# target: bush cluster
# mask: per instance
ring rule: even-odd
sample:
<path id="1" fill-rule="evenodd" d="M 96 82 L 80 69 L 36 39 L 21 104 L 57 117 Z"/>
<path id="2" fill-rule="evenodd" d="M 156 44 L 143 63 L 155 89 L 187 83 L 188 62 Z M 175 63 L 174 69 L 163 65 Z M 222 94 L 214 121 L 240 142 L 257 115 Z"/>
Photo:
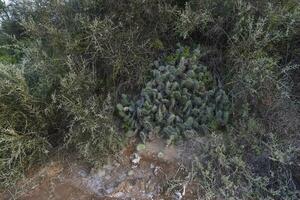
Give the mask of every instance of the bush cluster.
<path id="1" fill-rule="evenodd" d="M 289 149 L 288 155 L 279 149 L 280 143 L 274 136 L 274 134 L 266 132 L 261 124 L 253 119 L 249 119 L 249 121 L 244 123 L 243 126 L 238 128 L 241 133 L 236 132 L 237 127 L 228 129 L 225 133 L 220 134 L 216 132 L 204 138 L 191 138 L 188 150 L 189 155 L 193 155 L 193 159 L 191 163 L 191 167 L 194 173 L 193 179 L 199 181 L 198 193 L 200 199 L 299 199 L 300 195 L 297 185 L 293 180 L 293 172 L 285 165 L 290 162 L 286 159 L 296 151 Z M 264 144 L 260 140 L 268 140 L 269 149 L 266 149 Z M 237 133 L 240 137 L 235 137 Z M 278 160 L 282 158 L 282 163 Z M 253 151 L 257 152 L 252 155 Z"/>
<path id="2" fill-rule="evenodd" d="M 102 83 L 101 87 L 108 91 L 113 92 L 116 88 L 121 89 L 125 88 L 132 89 L 141 86 L 144 82 L 145 78 L 144 74 L 148 71 L 149 65 L 160 52 L 161 50 L 170 46 L 169 40 L 173 38 L 172 27 L 174 13 L 172 12 L 173 8 L 167 1 L 157 0 L 153 1 L 127 0 L 100 1 L 96 0 L 84 1 L 79 0 L 65 1 L 55 1 L 37 0 L 32 2 L 22 1 L 16 4 L 14 9 L 17 16 L 22 19 L 21 23 L 24 28 L 25 32 L 33 42 L 30 48 L 25 51 L 29 66 L 33 66 L 46 73 L 51 88 L 58 90 L 60 78 L 68 74 L 68 63 L 70 59 L 79 69 L 83 62 L 89 69 Z"/>
<path id="3" fill-rule="evenodd" d="M 145 85 L 137 101 L 131 102 L 127 96 L 123 96 L 123 104 L 117 104 L 119 114 L 124 120 L 127 127 L 133 132 L 138 131 L 141 135 L 146 136 L 150 132 L 155 133 L 159 133 L 168 137 L 174 137 L 183 136 L 187 134 L 208 132 L 208 129 L 214 129 L 227 124 L 229 117 L 229 100 L 224 90 L 218 88 L 211 73 L 207 67 L 200 63 L 201 51 L 199 48 L 191 50 L 182 47 L 177 50 L 176 54 L 169 56 L 163 60 L 155 62 L 153 71 L 149 81 Z"/>
<path id="4" fill-rule="evenodd" d="M 12 185 L 14 180 L 20 177 L 24 171 L 30 165 L 37 162 L 48 153 L 50 146 L 46 138 L 48 130 L 47 117 L 45 106 L 31 95 L 29 93 L 29 89 L 25 80 L 22 70 L 17 69 L 11 65 L 7 66 L 0 63 L 0 187 L 6 187 Z"/>
<path id="5" fill-rule="evenodd" d="M 165 38 L 172 39 L 172 23 L 174 14 L 172 10 L 174 6 L 164 1 L 159 0 L 142 2 L 138 0 L 130 1 L 116 0 L 112 1 L 84 0 L 58 1 L 36 0 L 34 1 L 12 1 L 5 11 L 11 14 L 7 16 L 3 13 L 3 27 L 1 31 L 4 35 L 13 34 L 21 49 L 22 60 L 18 63 L 24 70 L 25 83 L 28 88 L 28 94 L 42 102 L 43 109 L 50 110 L 53 114 L 48 121 L 50 131 L 45 134 L 49 142 L 55 146 L 63 146 L 77 149 L 88 160 L 99 163 L 104 162 L 107 156 L 119 150 L 120 144 L 126 140 L 117 133 L 113 118 L 113 112 L 116 99 L 114 94 L 126 88 L 132 89 L 142 86 L 150 64 L 162 49 L 171 45 Z"/>
<path id="6" fill-rule="evenodd" d="M 70 147 L 74 147 L 82 156 L 92 163 L 97 164 L 103 164 L 111 155 L 120 150 L 121 144 L 125 142 L 121 140 L 125 137 L 121 137 L 117 132 L 116 124 L 113 123 L 113 117 L 114 107 L 112 104 L 112 99 L 110 95 L 106 96 L 96 95 L 97 81 L 94 75 L 90 73 L 84 66 L 79 72 L 71 68 L 69 73 L 61 82 L 61 88 L 60 93 L 53 96 L 55 103 L 64 113 L 67 119 L 68 124 L 68 128 L 66 131 L 64 139 L 64 144 Z"/>
<path id="7" fill-rule="evenodd" d="M 299 169 L 299 97 L 300 29 L 300 6 L 298 0 L 94 0 L 70 0 L 60 1 L 38 0 L 12 0 L 8 7 L 0 3 L 1 28 L 0 33 L 0 61 L 6 65 L 0 65 L 0 184 L 6 187 L 13 178 L 20 176 L 32 162 L 43 157 L 54 146 L 74 148 L 87 159 L 95 163 L 103 163 L 107 157 L 120 149 L 126 138 L 118 133 L 113 113 L 115 106 L 122 119 L 122 125 L 128 133 L 139 133 L 145 139 L 153 134 L 159 134 L 172 140 L 206 135 L 209 141 L 196 154 L 197 166 L 193 166 L 194 177 L 205 199 L 297 199 L 300 182 Z M 178 42 L 186 47 L 176 50 Z M 201 48 L 193 48 L 199 43 Z"/>

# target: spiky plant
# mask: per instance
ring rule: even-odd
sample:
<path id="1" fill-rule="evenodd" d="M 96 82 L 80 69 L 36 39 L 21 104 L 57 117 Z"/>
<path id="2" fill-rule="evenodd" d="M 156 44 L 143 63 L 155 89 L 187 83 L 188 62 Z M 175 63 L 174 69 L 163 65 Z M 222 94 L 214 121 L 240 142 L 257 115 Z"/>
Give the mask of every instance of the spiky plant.
<path id="1" fill-rule="evenodd" d="M 174 138 L 195 133 L 204 133 L 211 129 L 216 129 L 227 124 L 230 113 L 229 100 L 224 90 L 217 86 L 209 69 L 199 61 L 202 51 L 198 48 L 190 51 L 189 48 L 184 48 L 180 47 L 176 53 L 162 60 L 155 62 L 150 80 L 146 84 L 144 88 L 141 92 L 137 101 L 130 101 L 126 95 L 123 95 L 123 99 L 122 104 L 118 104 L 117 108 L 120 115 L 124 120 L 127 127 L 130 131 L 138 131 L 142 137 L 146 136 L 150 133 L 156 133 L 161 134 L 169 138 Z"/>

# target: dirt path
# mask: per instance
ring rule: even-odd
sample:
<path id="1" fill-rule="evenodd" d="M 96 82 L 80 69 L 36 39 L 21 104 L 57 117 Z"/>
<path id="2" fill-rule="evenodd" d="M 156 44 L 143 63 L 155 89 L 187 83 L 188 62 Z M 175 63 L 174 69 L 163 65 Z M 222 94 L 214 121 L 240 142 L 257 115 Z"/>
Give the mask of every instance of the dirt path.
<path id="1" fill-rule="evenodd" d="M 185 174 L 184 170 L 180 166 L 180 152 L 173 146 L 167 147 L 162 140 L 158 139 L 145 145 L 139 145 L 137 150 L 136 146 L 132 145 L 123 151 L 114 159 L 108 164 L 100 168 L 92 168 L 73 156 L 62 159 L 54 159 L 46 165 L 37 170 L 33 170 L 32 174 L 9 193 L 8 191 L 2 199 L 39 200 L 78 200 L 101 199 L 142 199 L 146 200 L 157 199 L 196 199 L 191 191 L 186 190 L 187 182 L 183 181 L 178 185 L 173 186 L 168 183 L 175 178 Z"/>

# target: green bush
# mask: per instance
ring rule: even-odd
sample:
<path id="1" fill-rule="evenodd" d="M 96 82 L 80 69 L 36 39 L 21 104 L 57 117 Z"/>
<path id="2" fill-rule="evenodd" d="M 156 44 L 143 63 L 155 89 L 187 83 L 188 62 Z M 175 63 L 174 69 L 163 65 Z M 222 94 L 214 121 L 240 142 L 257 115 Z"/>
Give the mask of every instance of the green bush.
<path id="1" fill-rule="evenodd" d="M 199 162 L 190 170 L 197 171 L 198 182 L 200 186 L 199 193 L 204 195 L 198 198 L 209 199 L 299 199 L 299 167 L 299 157 L 295 156 L 300 153 L 297 144 L 299 140 L 299 94 L 293 93 L 291 88 L 297 88 L 297 68 L 299 68 L 299 39 L 299 28 L 300 10 L 299 1 L 292 0 L 284 1 L 279 0 L 269 1 L 244 1 L 234 0 L 224 1 L 190 0 L 179 14 L 179 19 L 176 24 L 176 33 L 189 42 L 205 44 L 218 50 L 216 55 L 212 54 L 206 57 L 206 61 L 220 76 L 224 82 L 225 88 L 232 100 L 232 122 L 233 128 L 214 136 L 205 144 L 197 144 L 193 146 L 204 146 L 208 145 L 207 149 L 197 149 Z M 256 121 L 260 122 L 258 127 Z"/>
<path id="2" fill-rule="evenodd" d="M 46 139 L 47 133 L 47 122 L 46 114 L 43 103 L 40 102 L 29 94 L 29 89 L 21 70 L 12 65 L 7 65 L 0 64 L 0 187 L 6 187 L 12 185 L 14 180 L 22 175 L 22 174 L 29 166 L 47 155 L 50 146 Z"/>
<path id="3" fill-rule="evenodd" d="M 284 1 L 279 0 L 269 1 L 246 1 L 234 0 L 224 1 L 216 0 L 212 1 L 204 0 L 192 0 L 187 2 L 185 8 L 180 11 L 177 20 L 175 29 L 179 36 L 186 38 L 194 42 L 216 47 L 220 52 L 211 59 L 222 61 L 213 63 L 213 67 L 218 69 L 224 81 L 226 89 L 233 98 L 234 112 L 237 114 L 245 104 L 255 107 L 260 112 L 270 108 L 270 105 L 276 104 L 282 93 L 286 93 L 287 87 L 283 86 L 282 79 L 282 70 L 291 77 L 293 70 L 288 72 L 284 69 L 296 67 L 299 57 L 297 48 L 299 32 L 300 9 L 299 1 L 292 0 Z"/>
<path id="4" fill-rule="evenodd" d="M 273 134 L 264 132 L 261 125 L 254 128 L 253 125 L 257 123 L 253 119 L 243 128 L 239 127 L 239 131 L 243 130 L 242 134 L 235 131 L 237 127 L 233 128 L 229 128 L 229 132 L 221 134 L 214 133 L 203 139 L 197 139 L 193 138 L 190 145 L 193 148 L 189 148 L 189 153 L 193 155 L 193 158 L 190 170 L 192 170 L 194 174 L 193 180 L 197 182 L 199 186 L 198 191 L 198 198 L 203 199 L 295 199 L 299 199 L 300 195 L 297 184 L 292 177 L 292 170 L 286 166 L 290 161 L 282 159 L 282 163 L 275 159 L 274 154 L 279 152 L 278 143 Z M 279 154 L 284 157 L 287 154 Z M 260 141 L 265 140 L 265 142 Z"/>
<path id="5" fill-rule="evenodd" d="M 209 69 L 199 61 L 203 52 L 198 48 L 190 51 L 190 48 L 179 48 L 175 54 L 167 57 L 166 59 L 156 62 L 150 79 L 146 84 L 145 88 L 141 92 L 139 99 L 134 103 L 124 96 L 123 103 L 117 105 L 118 111 L 120 115 L 124 120 L 130 131 L 134 131 L 138 130 L 142 136 L 146 136 L 151 132 L 162 134 L 169 138 L 187 135 L 192 133 L 207 132 L 208 129 L 214 129 L 227 124 L 229 117 L 229 99 L 225 92 L 220 88 L 218 88 Z"/>
<path id="6" fill-rule="evenodd" d="M 14 1 L 8 10 L 10 14 L 2 20 L 0 62 L 11 63 L 22 62 L 22 71 L 12 66 L 0 66 L 0 186 L 8 186 L 10 181 L 21 174 L 31 163 L 47 154 L 50 144 L 75 148 L 87 159 L 100 164 L 111 154 L 119 150 L 126 138 L 119 135 L 113 117 L 113 109 L 118 102 L 118 112 L 124 121 L 123 125 L 129 134 L 139 132 L 144 140 L 152 134 L 161 134 L 172 141 L 177 138 L 190 137 L 208 132 L 215 132 L 219 134 L 205 134 L 210 140 L 196 153 L 199 160 L 193 168 L 199 188 L 206 199 L 278 199 L 283 198 L 292 199 L 297 197 L 295 181 L 299 162 L 299 133 L 299 90 L 297 85 L 299 64 L 300 8 L 298 0 L 143 0 L 75 0 L 61 1 L 36 0 L 32 1 Z M 202 48 L 179 48 L 175 54 L 171 54 L 178 42 L 187 46 L 200 43 Z M 131 94 L 141 91 L 137 98 L 123 95 L 123 99 L 117 98 L 125 91 Z M 164 57 L 151 66 L 153 59 Z"/>
<path id="7" fill-rule="evenodd" d="M 94 71 L 98 79 L 102 80 L 102 86 L 106 88 L 106 91 L 112 91 L 115 89 L 129 88 L 134 89 L 141 86 L 144 81 L 145 75 L 149 70 L 149 65 L 162 49 L 169 47 L 168 41 L 173 37 L 172 31 L 173 15 L 173 7 L 165 1 L 159 0 L 152 1 L 128 0 L 99 1 L 95 0 L 85 1 L 76 0 L 68 1 L 53 1 L 37 0 L 33 2 L 21 2 L 15 5 L 14 9 L 17 16 L 23 20 L 20 22 L 23 26 L 29 38 L 35 42 L 34 47 L 29 48 L 25 57 L 27 58 L 30 66 L 36 67 L 47 74 L 50 86 L 57 90 L 60 87 L 56 83 L 68 73 L 67 59 L 72 59 L 80 68 L 81 61 L 84 61 L 89 70 Z"/>
<path id="8" fill-rule="evenodd" d="M 98 85 L 94 74 L 91 73 L 84 67 L 78 71 L 71 67 L 69 74 L 61 81 L 61 88 L 60 93 L 53 97 L 56 104 L 60 107 L 67 117 L 67 125 L 68 129 L 65 138 L 65 144 L 69 147 L 75 147 L 81 155 L 91 162 L 98 164 L 103 164 L 107 158 L 117 152 L 125 141 L 117 132 L 116 126 L 113 122 L 113 114 L 114 108 L 112 105 L 112 99 L 110 95 L 104 98 L 100 95 L 97 95 Z"/>
<path id="9" fill-rule="evenodd" d="M 115 101 L 114 94 L 126 88 L 135 89 L 142 86 L 152 60 L 165 48 L 169 46 L 168 40 L 173 37 L 172 31 L 173 15 L 173 6 L 164 1 L 159 0 L 151 1 L 141 1 L 137 0 L 131 1 L 116 0 L 112 1 L 85 0 L 57 1 L 36 0 L 13 2 L 8 9 L 16 26 L 10 28 L 21 30 L 24 44 L 21 49 L 23 58 L 24 72 L 29 95 L 41 101 L 47 109 L 54 113 L 48 121 L 50 132 L 47 136 L 48 141 L 56 145 L 64 145 L 77 148 L 80 153 L 90 161 L 101 162 L 109 155 L 119 150 L 124 139 L 117 134 L 113 118 L 112 108 Z M 8 20 L 3 23 L 14 25 Z M 105 99 L 112 94 L 109 101 Z"/>

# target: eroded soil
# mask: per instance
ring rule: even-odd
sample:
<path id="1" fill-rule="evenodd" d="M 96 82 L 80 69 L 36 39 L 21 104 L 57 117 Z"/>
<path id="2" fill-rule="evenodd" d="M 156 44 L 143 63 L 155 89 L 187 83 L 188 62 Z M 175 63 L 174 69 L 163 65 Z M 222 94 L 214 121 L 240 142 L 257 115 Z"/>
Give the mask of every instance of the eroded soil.
<path id="1" fill-rule="evenodd" d="M 188 175 L 181 166 L 180 151 L 173 146 L 166 147 L 165 143 L 161 139 L 157 139 L 147 144 L 141 149 L 137 150 L 134 144 L 130 145 L 103 167 L 92 167 L 82 161 L 74 155 L 56 157 L 50 162 L 44 166 L 37 169 L 32 169 L 27 178 L 9 191 L 6 191 L 4 195 L 0 195 L 1 199 L 39 200 L 74 200 L 105 199 L 193 199 L 197 199 L 189 186 Z M 172 180 L 178 180 L 173 184 Z"/>

